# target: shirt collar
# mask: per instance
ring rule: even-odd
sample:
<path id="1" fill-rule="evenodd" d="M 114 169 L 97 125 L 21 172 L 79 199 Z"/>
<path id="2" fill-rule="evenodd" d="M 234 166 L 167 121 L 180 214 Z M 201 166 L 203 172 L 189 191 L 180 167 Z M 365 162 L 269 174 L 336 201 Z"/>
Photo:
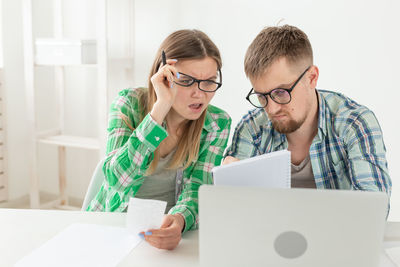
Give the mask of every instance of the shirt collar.
<path id="1" fill-rule="evenodd" d="M 325 136 L 327 132 L 327 124 L 326 120 L 328 119 L 329 114 L 327 113 L 325 100 L 319 91 L 316 88 L 316 92 L 318 100 L 319 105 L 318 106 L 318 111 L 319 115 L 318 116 L 318 134 L 320 139 L 322 140 L 323 138 L 323 136 Z"/>
<path id="2" fill-rule="evenodd" d="M 204 112 L 206 112 L 205 123 L 204 121 L 203 129 L 204 129 L 208 132 L 215 132 L 220 130 L 220 128 L 216 122 L 216 120 L 218 116 L 217 114 L 213 114 L 208 111 L 208 109 Z"/>

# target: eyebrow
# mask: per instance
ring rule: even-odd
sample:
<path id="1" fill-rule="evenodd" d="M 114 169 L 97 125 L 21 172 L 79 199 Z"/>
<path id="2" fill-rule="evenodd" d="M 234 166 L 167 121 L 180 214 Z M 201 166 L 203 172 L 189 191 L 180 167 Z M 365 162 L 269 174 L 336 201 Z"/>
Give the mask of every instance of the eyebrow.
<path id="1" fill-rule="evenodd" d="M 213 75 L 215 76 L 212 76 L 206 79 L 199 79 L 200 80 L 206 80 L 217 79 L 217 75 Z M 197 79 L 199 78 L 195 77 L 193 76 L 195 75 L 190 75 L 185 73 L 181 73 L 184 75 L 189 76 L 193 78 Z"/>
<path id="2" fill-rule="evenodd" d="M 291 82 L 293 83 L 284 84 L 280 84 L 269 91 L 270 93 L 273 90 L 280 88 L 284 89 L 288 89 L 296 82 Z M 253 89 L 255 93 L 259 93 L 264 94 L 261 92 L 256 91 L 253 87 Z"/>

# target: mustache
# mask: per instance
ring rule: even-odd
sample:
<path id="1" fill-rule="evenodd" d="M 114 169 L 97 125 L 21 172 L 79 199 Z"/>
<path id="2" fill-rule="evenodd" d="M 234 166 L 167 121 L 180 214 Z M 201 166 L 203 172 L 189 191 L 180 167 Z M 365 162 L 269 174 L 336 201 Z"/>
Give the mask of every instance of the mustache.
<path id="1" fill-rule="evenodd" d="M 269 117 L 273 117 L 285 115 L 289 115 L 288 114 L 287 112 L 283 112 L 281 111 L 275 114 L 268 114 Z"/>

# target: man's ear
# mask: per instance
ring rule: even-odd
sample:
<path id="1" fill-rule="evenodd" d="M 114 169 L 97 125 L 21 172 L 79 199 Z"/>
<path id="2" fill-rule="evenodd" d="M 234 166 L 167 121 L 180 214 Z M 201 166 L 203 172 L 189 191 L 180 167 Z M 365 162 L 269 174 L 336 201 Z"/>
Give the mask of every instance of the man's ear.
<path id="1" fill-rule="evenodd" d="M 319 70 L 317 66 L 313 65 L 314 66 L 311 66 L 309 71 L 308 72 L 307 77 L 308 75 L 310 86 L 310 88 L 315 89 L 317 87 L 317 83 L 319 75 Z"/>

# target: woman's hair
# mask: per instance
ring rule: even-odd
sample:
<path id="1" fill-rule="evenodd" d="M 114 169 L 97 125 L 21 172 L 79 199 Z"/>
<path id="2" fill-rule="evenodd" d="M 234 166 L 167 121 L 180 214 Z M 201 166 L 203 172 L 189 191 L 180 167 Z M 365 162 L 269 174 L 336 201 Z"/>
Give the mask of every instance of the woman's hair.
<path id="1" fill-rule="evenodd" d="M 219 70 L 222 66 L 222 62 L 219 50 L 207 35 L 201 31 L 197 30 L 179 30 L 171 34 L 163 41 L 158 50 L 149 75 L 148 84 L 148 91 L 141 94 L 139 101 L 144 114 L 148 114 L 152 109 L 157 99 L 156 93 L 150 79 L 159 69 L 162 63 L 162 51 L 164 51 L 167 59 L 177 59 L 178 61 L 184 59 L 202 59 L 209 56 L 215 60 Z M 175 169 L 182 167 L 187 168 L 193 161 L 197 160 L 200 144 L 200 138 L 206 114 L 206 109 L 197 120 L 192 120 L 185 124 L 181 130 L 182 134 L 175 153 L 168 166 L 169 169 Z M 148 175 L 155 171 L 160 157 L 159 148 L 154 151 L 154 158 L 147 172 Z"/>

